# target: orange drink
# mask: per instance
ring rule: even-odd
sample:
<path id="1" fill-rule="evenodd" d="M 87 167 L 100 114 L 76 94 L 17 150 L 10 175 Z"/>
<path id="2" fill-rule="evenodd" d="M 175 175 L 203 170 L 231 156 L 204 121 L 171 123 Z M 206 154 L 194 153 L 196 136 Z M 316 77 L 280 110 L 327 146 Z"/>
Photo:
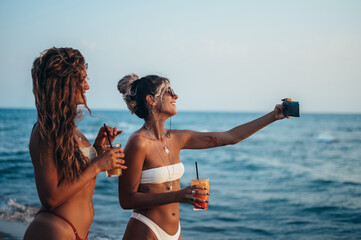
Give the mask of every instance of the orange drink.
<path id="1" fill-rule="evenodd" d="M 200 189 L 194 189 L 195 191 L 205 193 L 209 193 L 209 179 L 191 179 L 191 185 L 197 185 L 201 186 L 206 187 L 206 190 Z M 200 202 L 196 201 L 196 203 L 202 207 L 203 208 L 201 208 L 194 206 L 193 205 L 193 210 L 196 211 L 207 210 L 208 208 L 208 202 Z M 193 197 L 202 199 L 208 201 L 209 199 L 209 195 L 201 195 L 193 194 Z"/>
<path id="2" fill-rule="evenodd" d="M 106 176 L 109 177 L 117 177 L 122 175 L 122 169 L 120 168 L 116 168 L 106 171 Z M 105 145 L 103 146 L 102 147 L 103 151 L 107 151 L 111 149 L 111 146 L 109 145 Z M 115 148 L 120 147 L 120 144 L 112 144 L 112 147 Z"/>

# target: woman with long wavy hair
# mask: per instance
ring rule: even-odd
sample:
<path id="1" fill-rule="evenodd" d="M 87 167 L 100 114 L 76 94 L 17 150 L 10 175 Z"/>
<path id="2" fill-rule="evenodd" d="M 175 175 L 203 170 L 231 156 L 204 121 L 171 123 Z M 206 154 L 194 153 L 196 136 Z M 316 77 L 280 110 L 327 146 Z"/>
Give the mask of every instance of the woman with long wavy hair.
<path id="1" fill-rule="evenodd" d="M 124 169 L 124 154 L 122 148 L 114 148 L 106 152 L 102 151 L 101 146 L 107 142 L 106 128 L 101 127 L 93 146 L 76 126 L 76 121 L 80 113 L 77 105 L 83 105 L 90 112 L 86 102 L 85 92 L 90 88 L 87 81 L 87 65 L 83 56 L 78 50 L 70 48 L 57 48 L 53 47 L 43 52 L 40 57 L 34 60 L 32 69 L 33 89 L 37 111 L 37 122 L 34 126 L 30 139 L 29 148 L 34 170 L 36 184 L 42 207 L 25 232 L 24 239 L 58 239 L 87 239 L 89 229 L 93 219 L 94 213 L 92 198 L 95 186 L 96 177 L 98 173 L 118 167 Z M 114 128 L 107 128 L 111 142 L 121 132 Z"/>

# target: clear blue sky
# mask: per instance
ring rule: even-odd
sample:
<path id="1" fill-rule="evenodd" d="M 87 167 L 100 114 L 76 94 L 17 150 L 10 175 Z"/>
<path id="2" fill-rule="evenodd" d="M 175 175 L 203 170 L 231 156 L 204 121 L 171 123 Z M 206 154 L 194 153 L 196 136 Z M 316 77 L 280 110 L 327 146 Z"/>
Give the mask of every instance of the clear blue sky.
<path id="1" fill-rule="evenodd" d="M 339 0 L 260 1 L 256 0 L 214 1 L 208 0 L 160 1 L 8 1 L 2 0 L 0 6 L 0 107 L 34 107 L 30 70 L 33 60 L 43 50 L 53 46 L 78 48 L 88 61 L 91 90 L 87 93 L 89 106 L 93 109 L 127 109 L 116 87 L 118 80 L 126 74 L 133 72 L 139 75 L 158 74 L 169 78 L 174 89 L 179 94 L 178 110 L 269 111 L 286 96 L 300 101 L 303 112 L 361 113 L 361 1 Z"/>

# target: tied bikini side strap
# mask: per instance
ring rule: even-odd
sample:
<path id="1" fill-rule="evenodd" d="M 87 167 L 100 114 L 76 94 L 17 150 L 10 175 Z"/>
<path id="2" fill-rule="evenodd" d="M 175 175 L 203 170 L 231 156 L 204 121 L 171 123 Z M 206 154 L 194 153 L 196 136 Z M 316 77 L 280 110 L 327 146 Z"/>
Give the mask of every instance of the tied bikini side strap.
<path id="1" fill-rule="evenodd" d="M 60 218 L 69 224 L 72 228 L 76 236 L 76 240 L 85 240 L 89 238 L 87 238 L 89 233 L 89 231 L 87 234 L 85 238 L 85 239 L 80 238 L 75 227 L 68 219 L 57 213 L 53 211 L 45 209 L 43 209 L 39 211 L 36 215 L 37 216 L 38 214 L 43 212 L 47 213 L 52 214 Z"/>

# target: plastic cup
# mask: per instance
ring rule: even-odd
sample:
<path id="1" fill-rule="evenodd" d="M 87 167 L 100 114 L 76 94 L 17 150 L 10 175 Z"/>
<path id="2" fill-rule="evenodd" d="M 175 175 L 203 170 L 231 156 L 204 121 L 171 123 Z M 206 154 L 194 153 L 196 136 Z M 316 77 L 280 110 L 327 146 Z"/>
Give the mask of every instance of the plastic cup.
<path id="1" fill-rule="evenodd" d="M 195 189 L 193 190 L 198 191 L 204 193 L 209 193 L 209 179 L 191 179 L 191 185 L 199 185 L 207 188 L 205 189 L 207 190 L 199 189 Z M 197 201 L 195 202 L 203 208 L 200 208 L 193 205 L 193 210 L 196 211 L 204 211 L 208 209 L 208 202 L 197 202 Z M 193 194 L 193 197 L 198 198 L 209 201 L 209 195 L 201 195 Z"/>
<path id="2" fill-rule="evenodd" d="M 116 168 L 106 171 L 106 176 L 109 177 L 117 177 L 122 175 L 122 169 L 120 168 Z M 111 149 L 111 146 L 110 145 L 106 145 L 102 146 L 102 148 L 104 151 L 107 151 Z M 115 148 L 122 146 L 119 144 L 112 144 L 112 147 Z"/>

